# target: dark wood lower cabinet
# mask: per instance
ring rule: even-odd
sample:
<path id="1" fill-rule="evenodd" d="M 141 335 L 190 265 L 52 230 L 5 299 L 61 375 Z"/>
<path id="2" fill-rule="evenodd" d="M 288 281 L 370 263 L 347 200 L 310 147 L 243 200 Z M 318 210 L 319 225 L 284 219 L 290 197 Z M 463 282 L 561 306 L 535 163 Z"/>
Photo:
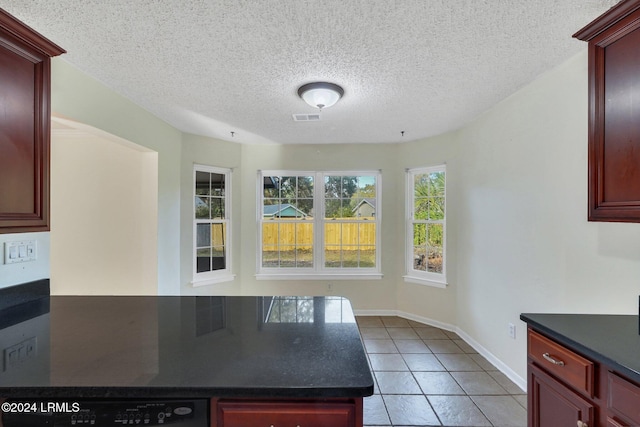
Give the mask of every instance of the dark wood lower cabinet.
<path id="1" fill-rule="evenodd" d="M 640 427 L 640 385 L 624 377 L 606 364 L 588 358 L 583 354 L 529 328 L 528 336 L 528 427 L 563 427 L 567 426 L 586 427 Z"/>
<path id="2" fill-rule="evenodd" d="M 238 399 L 212 399 L 211 406 L 211 427 L 362 427 L 363 423 L 362 398 L 349 399 L 307 400 L 260 400 Z"/>
<path id="3" fill-rule="evenodd" d="M 579 426 L 578 422 L 584 423 L 588 426 L 594 426 L 594 405 L 574 392 L 539 369 L 532 363 L 529 368 L 529 427 L 552 427 Z"/>

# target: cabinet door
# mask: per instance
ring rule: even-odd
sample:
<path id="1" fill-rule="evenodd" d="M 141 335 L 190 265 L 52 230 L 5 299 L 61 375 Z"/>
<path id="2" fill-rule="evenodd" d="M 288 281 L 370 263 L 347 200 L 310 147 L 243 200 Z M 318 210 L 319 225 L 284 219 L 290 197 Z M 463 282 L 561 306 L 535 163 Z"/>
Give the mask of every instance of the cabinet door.
<path id="1" fill-rule="evenodd" d="M 61 54 L 63 50 L 0 9 L 0 89 L 0 162 L 0 233 L 7 233 L 49 230 L 49 149 L 50 127 L 50 57 Z"/>
<path id="2" fill-rule="evenodd" d="M 579 421 L 589 426 L 594 426 L 594 405 L 548 375 L 530 362 L 528 367 L 529 373 L 529 427 L 556 427 L 577 426 Z"/>
<path id="3" fill-rule="evenodd" d="M 640 58 L 637 54 L 637 47 L 640 42 L 640 3 L 636 0 L 622 1 L 573 36 L 589 43 L 589 111 L 588 200 L 589 206 L 588 217 L 590 221 L 613 221 L 640 222 L 640 144 L 640 104 L 634 94 L 640 80 Z"/>
<path id="4" fill-rule="evenodd" d="M 608 376 L 608 408 L 610 417 L 614 417 L 617 421 L 623 425 L 635 426 L 640 425 L 640 387 L 609 371 Z"/>
<path id="5" fill-rule="evenodd" d="M 355 405 L 344 403 L 305 403 L 285 402 L 281 403 L 271 402 L 218 402 L 217 419 L 219 427 L 355 427 Z"/>

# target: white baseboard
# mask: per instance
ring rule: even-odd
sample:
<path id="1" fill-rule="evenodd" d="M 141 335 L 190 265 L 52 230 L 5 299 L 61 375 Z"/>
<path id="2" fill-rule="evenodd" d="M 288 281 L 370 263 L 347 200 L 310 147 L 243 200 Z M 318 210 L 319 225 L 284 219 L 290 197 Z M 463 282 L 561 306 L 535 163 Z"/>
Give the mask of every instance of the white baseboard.
<path id="1" fill-rule="evenodd" d="M 527 387 L 526 380 L 520 376 L 513 370 L 457 326 L 432 319 L 397 310 L 354 310 L 355 316 L 396 316 L 421 323 L 457 333 L 462 339 L 484 357 L 512 381 L 522 390 L 526 393 Z"/>

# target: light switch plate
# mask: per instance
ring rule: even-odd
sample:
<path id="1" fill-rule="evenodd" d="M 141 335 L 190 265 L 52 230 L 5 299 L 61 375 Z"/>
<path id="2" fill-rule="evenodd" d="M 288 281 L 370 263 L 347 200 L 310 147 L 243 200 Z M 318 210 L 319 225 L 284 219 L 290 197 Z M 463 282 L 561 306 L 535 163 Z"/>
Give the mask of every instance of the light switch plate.
<path id="1" fill-rule="evenodd" d="M 25 240 L 23 241 L 18 241 L 4 242 L 4 263 L 6 264 L 19 263 L 33 261 L 37 259 L 37 240 Z"/>

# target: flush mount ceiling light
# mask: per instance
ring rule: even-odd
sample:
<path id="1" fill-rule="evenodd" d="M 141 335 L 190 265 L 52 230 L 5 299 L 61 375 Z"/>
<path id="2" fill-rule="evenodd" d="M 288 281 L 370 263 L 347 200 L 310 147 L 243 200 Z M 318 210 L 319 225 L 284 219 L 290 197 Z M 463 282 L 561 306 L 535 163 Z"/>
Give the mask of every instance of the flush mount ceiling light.
<path id="1" fill-rule="evenodd" d="M 308 104 L 321 110 L 324 108 L 330 107 L 333 105 L 343 96 L 344 92 L 343 88 L 335 84 L 326 82 L 312 82 L 314 83 L 309 83 L 302 86 L 298 89 L 298 95 Z"/>

